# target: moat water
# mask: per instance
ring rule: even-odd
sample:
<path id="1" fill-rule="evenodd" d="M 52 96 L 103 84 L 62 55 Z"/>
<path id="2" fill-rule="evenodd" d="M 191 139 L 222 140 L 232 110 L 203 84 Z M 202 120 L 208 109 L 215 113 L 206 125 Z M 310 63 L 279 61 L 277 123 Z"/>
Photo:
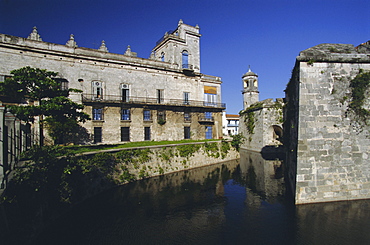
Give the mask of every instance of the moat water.
<path id="1" fill-rule="evenodd" d="M 268 161 L 263 159 L 259 153 L 241 152 L 241 160 L 226 162 L 215 165 L 144 180 L 119 187 L 88 200 L 65 215 L 41 234 L 33 244 L 104 245 L 127 244 L 290 244 L 370 244 L 370 200 L 316 204 L 294 206 L 291 198 L 285 193 L 281 160 Z"/>

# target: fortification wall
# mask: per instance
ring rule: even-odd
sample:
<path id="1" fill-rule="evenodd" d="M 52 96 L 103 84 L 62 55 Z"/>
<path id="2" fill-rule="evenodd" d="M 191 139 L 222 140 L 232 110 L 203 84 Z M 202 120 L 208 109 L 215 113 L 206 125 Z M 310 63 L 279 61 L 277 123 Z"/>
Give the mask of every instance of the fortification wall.
<path id="1" fill-rule="evenodd" d="M 240 158 L 240 154 L 235 148 L 231 146 L 230 142 L 220 141 L 216 141 L 214 142 L 186 143 L 173 145 L 159 146 L 151 146 L 122 149 L 116 149 L 100 151 L 115 154 L 115 158 L 117 159 L 117 165 L 120 170 L 116 175 L 117 182 L 124 183 L 136 179 L 156 176 L 175 172 L 215 164 L 224 161 L 234 160 Z M 82 154 L 87 155 L 96 154 L 96 152 Z"/>
<path id="2" fill-rule="evenodd" d="M 251 106 L 240 112 L 240 116 L 241 115 L 239 128 L 240 132 L 246 139 L 240 148 L 252 151 L 261 152 L 264 147 L 273 146 L 278 146 L 282 144 L 279 140 L 282 136 L 277 131 L 279 127 L 282 133 L 283 111 L 282 113 L 283 103 L 281 99 L 274 101 L 271 99 L 266 99 L 268 100 L 261 101 L 251 105 Z"/>
<path id="3" fill-rule="evenodd" d="M 287 177 L 295 194 L 295 202 L 298 204 L 370 198 L 370 131 L 369 120 L 360 116 L 357 112 L 353 111 L 350 106 L 353 101 L 351 82 L 358 74 L 370 71 L 370 62 L 369 51 L 356 49 L 351 45 L 331 45 L 325 44 L 303 51 L 297 59 L 292 78 L 286 92 L 287 105 L 285 130 L 290 142 L 287 142 L 288 172 Z M 367 86 L 363 108 L 368 110 L 370 105 L 369 94 L 369 86 Z"/>

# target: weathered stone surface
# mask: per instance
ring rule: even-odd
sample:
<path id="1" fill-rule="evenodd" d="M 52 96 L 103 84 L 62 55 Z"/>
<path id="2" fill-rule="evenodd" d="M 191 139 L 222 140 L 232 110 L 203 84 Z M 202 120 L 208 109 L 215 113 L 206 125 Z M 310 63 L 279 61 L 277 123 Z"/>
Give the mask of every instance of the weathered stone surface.
<path id="1" fill-rule="evenodd" d="M 129 141 L 144 141 L 144 127 L 150 128 L 150 140 L 179 140 L 185 138 L 184 131 L 190 126 L 190 139 L 205 139 L 207 130 L 212 130 L 209 137 L 214 138 L 222 138 L 222 111 L 224 107 L 221 103 L 221 78 L 200 74 L 199 29 L 180 22 L 175 33 L 167 36 L 155 46 L 156 53 L 149 59 L 139 58 L 129 47 L 124 55 L 109 53 L 103 40 L 100 50 L 78 47 L 72 34 L 66 45 L 44 42 L 36 38 L 35 28 L 33 34 L 34 38 L 30 39 L 0 34 L 0 78 L 10 75 L 10 71 L 27 66 L 31 66 L 58 72 L 60 77 L 68 80 L 70 88 L 75 88 L 83 91 L 83 95 L 76 93 L 71 95 L 72 101 L 85 104 L 85 112 L 93 116 L 93 109 L 102 109 L 103 116 L 96 120 L 89 121 L 83 125 L 92 135 L 95 128 L 102 128 L 102 143 L 116 143 L 127 140 L 121 140 L 121 127 L 129 127 Z M 212 103 L 205 104 L 205 88 L 212 88 Z M 143 121 L 143 109 L 151 110 L 151 120 Z M 121 116 L 122 108 L 130 109 L 130 117 L 123 120 Z M 166 123 L 161 126 L 158 122 L 158 114 L 164 112 Z M 122 101 L 123 93 L 122 88 L 124 84 L 129 91 L 127 101 Z M 189 55 L 187 64 L 182 64 L 182 53 L 186 49 Z M 101 95 L 97 98 L 95 83 L 99 83 Z M 167 53 L 163 62 L 160 57 L 161 52 Z M 161 101 L 157 103 L 158 91 L 161 91 Z M 184 93 L 187 93 L 188 102 L 184 102 Z M 205 119 L 205 112 L 212 114 Z M 185 113 L 190 114 L 185 119 Z M 134 103 L 135 100 L 142 103 Z"/>
<path id="2" fill-rule="evenodd" d="M 251 105 L 251 106 L 240 112 L 240 133 L 243 134 L 246 139 L 242 147 L 244 149 L 260 152 L 265 148 L 271 147 L 269 148 L 275 147 L 277 148 L 282 145 L 283 129 L 282 131 L 283 113 L 283 109 L 284 103 L 280 98 L 275 101 L 271 99 L 266 99 L 268 100 L 261 101 Z M 251 124 L 253 124 L 253 132 L 250 131 Z"/>
<path id="3" fill-rule="evenodd" d="M 284 135 L 290 138 L 284 142 L 288 150 L 287 159 L 287 179 L 295 192 L 296 204 L 370 198 L 369 172 L 370 164 L 367 154 L 370 150 L 370 126 L 360 121 L 348 107 L 351 100 L 351 93 L 350 82 L 361 71 L 370 72 L 370 61 L 369 42 L 356 47 L 352 45 L 344 44 L 321 44 L 303 51 L 299 55 L 290 81 L 286 90 L 286 100 L 287 104 L 284 128 Z M 365 101 L 364 109 L 369 106 L 369 102 Z M 308 185 L 311 189 L 301 188 Z M 297 178 L 292 177 L 297 173 Z"/>

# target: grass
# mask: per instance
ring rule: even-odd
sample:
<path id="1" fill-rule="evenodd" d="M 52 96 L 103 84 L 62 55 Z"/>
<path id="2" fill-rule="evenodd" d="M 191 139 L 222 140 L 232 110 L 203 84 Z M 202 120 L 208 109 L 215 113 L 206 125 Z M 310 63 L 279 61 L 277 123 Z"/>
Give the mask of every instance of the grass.
<path id="1" fill-rule="evenodd" d="M 130 142 L 122 144 L 108 144 L 94 145 L 64 146 L 60 146 L 63 147 L 69 153 L 76 154 L 80 154 L 80 153 L 97 151 L 104 150 L 113 149 L 117 149 L 135 147 L 151 146 L 160 145 L 166 145 L 177 144 L 186 143 L 201 142 L 214 141 L 217 139 L 211 139 L 209 140 L 190 140 L 168 141 L 148 141 L 134 142 Z"/>

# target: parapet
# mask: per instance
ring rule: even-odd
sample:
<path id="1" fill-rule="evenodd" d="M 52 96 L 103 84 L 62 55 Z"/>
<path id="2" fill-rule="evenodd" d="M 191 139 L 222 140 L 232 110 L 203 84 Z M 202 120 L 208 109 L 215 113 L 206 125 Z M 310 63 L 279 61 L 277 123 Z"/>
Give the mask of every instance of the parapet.
<path id="1" fill-rule="evenodd" d="M 326 43 L 324 44 L 320 44 L 302 51 L 297 58 L 298 61 L 328 62 L 351 63 L 370 63 L 370 40 L 356 47 L 351 44 L 330 44 Z"/>

